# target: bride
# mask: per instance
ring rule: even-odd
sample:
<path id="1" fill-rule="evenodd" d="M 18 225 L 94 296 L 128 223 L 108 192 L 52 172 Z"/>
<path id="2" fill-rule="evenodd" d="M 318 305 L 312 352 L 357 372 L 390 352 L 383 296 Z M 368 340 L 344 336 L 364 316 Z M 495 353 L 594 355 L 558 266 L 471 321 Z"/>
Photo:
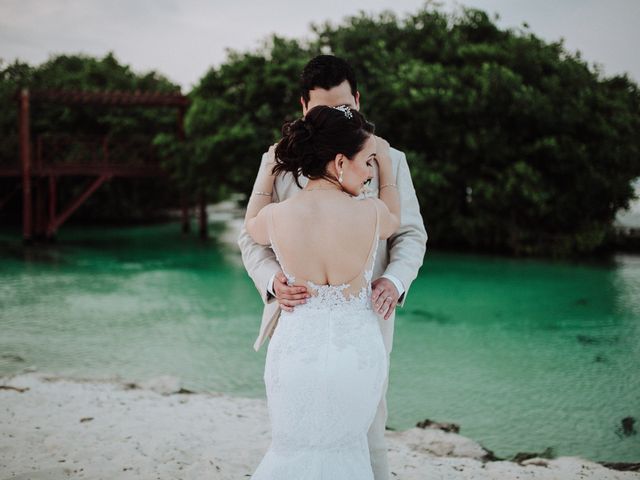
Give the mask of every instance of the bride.
<path id="1" fill-rule="evenodd" d="M 307 285 L 309 297 L 292 311 L 282 311 L 276 328 L 268 345 L 264 375 L 272 434 L 270 446 L 251 479 L 258 480 L 373 480 L 366 435 L 381 398 L 388 360 L 377 317 L 371 303 L 371 278 L 379 239 L 388 239 L 400 225 L 400 203 L 390 158 L 388 143 L 373 134 L 373 126 L 357 111 L 345 106 L 334 107 L 316 106 L 303 117 L 283 126 L 283 137 L 261 166 L 246 212 L 245 227 L 256 243 L 271 246 L 290 285 Z M 298 176 L 303 175 L 310 180 L 297 195 L 280 203 L 270 203 L 274 178 L 281 172 L 290 172 L 299 186 Z M 380 197 L 358 198 L 373 175 L 373 160 L 378 162 L 380 178 Z"/>

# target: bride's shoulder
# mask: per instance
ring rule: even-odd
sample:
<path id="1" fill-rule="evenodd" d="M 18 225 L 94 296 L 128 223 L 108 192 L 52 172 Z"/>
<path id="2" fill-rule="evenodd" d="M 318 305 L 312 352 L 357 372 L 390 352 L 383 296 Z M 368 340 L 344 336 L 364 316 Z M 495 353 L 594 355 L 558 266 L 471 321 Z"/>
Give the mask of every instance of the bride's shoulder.
<path id="1" fill-rule="evenodd" d="M 290 198 L 276 203 L 271 203 L 269 206 L 271 210 L 272 214 L 275 218 L 285 218 L 294 215 L 298 211 L 300 207 L 297 202 L 291 200 L 294 200 Z"/>
<path id="2" fill-rule="evenodd" d="M 386 203 L 379 198 L 377 197 L 369 197 L 366 199 L 369 199 L 373 201 L 371 202 L 375 207 L 376 211 L 376 215 L 379 215 L 382 220 L 390 214 L 389 209 Z"/>
<path id="3" fill-rule="evenodd" d="M 289 210 L 291 207 L 297 203 L 293 198 L 288 198 L 286 199 L 276 203 L 272 203 L 271 206 L 274 212 L 277 212 Z"/>
<path id="4" fill-rule="evenodd" d="M 384 207 L 386 207 L 386 205 L 380 198 L 373 196 L 369 197 L 367 197 L 363 200 L 368 204 L 372 204 L 376 209 L 380 209 Z"/>

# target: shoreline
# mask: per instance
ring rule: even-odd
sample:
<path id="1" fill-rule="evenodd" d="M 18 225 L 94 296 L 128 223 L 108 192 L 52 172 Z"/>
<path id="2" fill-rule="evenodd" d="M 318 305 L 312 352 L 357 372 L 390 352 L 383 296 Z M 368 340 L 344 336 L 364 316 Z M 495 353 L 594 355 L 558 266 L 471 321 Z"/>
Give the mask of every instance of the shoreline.
<path id="1" fill-rule="evenodd" d="M 640 255 L 640 235 L 637 227 L 621 223 L 618 219 L 613 226 L 616 230 L 615 239 L 608 245 L 588 254 L 576 255 L 559 255 L 544 253 L 527 255 L 517 254 L 504 249 L 482 248 L 452 243 L 432 243 L 430 248 L 438 252 L 451 254 L 493 256 L 517 259 L 535 259 L 545 261 L 557 261 L 600 262 L 616 255 Z M 227 230 L 220 233 L 222 241 L 237 249 L 236 239 L 239 234 L 244 218 L 245 207 L 240 206 L 239 201 L 246 195 L 236 192 L 231 194 L 229 198 L 212 203 L 206 204 L 207 220 L 209 224 L 216 222 L 227 222 Z M 71 220 L 65 224 L 69 226 L 94 228 L 150 226 L 177 222 L 181 221 L 181 209 L 176 207 L 167 207 L 157 211 L 155 215 L 148 217 L 133 217 L 124 219 L 119 217 L 105 217 L 98 220 L 82 219 Z M 191 235 L 197 236 L 197 216 L 193 212 L 190 216 L 191 230 Z M 9 226 L 18 229 L 20 225 L 20 218 L 16 218 L 9 222 L 4 222 Z M 35 243 L 47 245 L 51 242 L 34 239 Z"/>
<path id="2" fill-rule="evenodd" d="M 126 478 L 145 479 L 229 479 L 250 478 L 270 443 L 270 426 L 265 400 L 239 397 L 213 392 L 194 392 L 182 388 L 178 377 L 162 376 L 139 382 L 129 382 L 118 376 L 98 379 L 72 377 L 35 371 L 28 371 L 0 377 L 0 452 L 0 479 L 48 479 L 73 478 L 100 479 Z M 513 460 L 499 459 L 475 441 L 457 433 L 451 425 L 435 423 L 402 431 L 387 430 L 386 434 L 392 478 L 407 480 L 430 479 L 582 479 L 615 480 L 640 479 L 640 464 L 593 461 L 575 456 L 546 458 L 546 453 L 517 454 Z"/>

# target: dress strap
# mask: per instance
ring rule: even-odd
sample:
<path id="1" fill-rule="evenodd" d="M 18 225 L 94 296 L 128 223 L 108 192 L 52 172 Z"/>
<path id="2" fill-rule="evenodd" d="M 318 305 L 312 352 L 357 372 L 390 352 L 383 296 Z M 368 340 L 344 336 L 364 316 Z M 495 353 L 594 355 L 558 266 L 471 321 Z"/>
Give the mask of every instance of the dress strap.
<path id="1" fill-rule="evenodd" d="M 369 252 L 369 256 L 371 256 L 377 247 L 379 239 L 379 233 L 380 215 L 380 211 L 377 203 L 374 198 L 370 198 L 375 208 L 376 212 L 376 222 L 374 238 L 372 242 L 370 251 Z"/>
<path id="2" fill-rule="evenodd" d="M 374 237 L 372 241 L 370 250 L 365 263 L 365 266 L 362 271 L 364 272 L 369 264 L 377 248 L 379 241 L 380 219 L 380 211 L 377 203 L 375 199 L 370 198 L 375 208 L 376 212 L 376 220 L 374 232 Z"/>
<path id="3" fill-rule="evenodd" d="M 378 245 L 379 239 L 379 221 L 380 215 L 378 206 L 374 199 L 368 198 L 373 204 L 376 211 L 376 221 L 375 225 L 374 234 L 368 254 L 362 268 L 359 273 L 347 282 L 345 282 L 349 284 L 355 279 L 371 268 L 370 265 L 372 257 L 376 250 Z"/>

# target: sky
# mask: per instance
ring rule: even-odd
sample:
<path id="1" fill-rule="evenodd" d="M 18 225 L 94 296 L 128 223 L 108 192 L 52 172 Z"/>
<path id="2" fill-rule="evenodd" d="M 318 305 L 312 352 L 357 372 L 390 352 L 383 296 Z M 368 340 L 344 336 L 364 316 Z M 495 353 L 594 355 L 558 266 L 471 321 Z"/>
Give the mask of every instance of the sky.
<path id="1" fill-rule="evenodd" d="M 301 0 L 245 1 L 181 0 L 0 0 L 0 58 L 5 64 L 18 59 L 34 65 L 42 63 L 55 54 L 84 53 L 100 57 L 112 50 L 119 62 L 130 65 L 137 72 L 156 70 L 182 86 L 185 94 L 213 66 L 217 66 L 225 60 L 227 48 L 241 51 L 254 50 L 272 33 L 291 38 L 307 38 L 311 37 L 310 24 L 328 21 L 339 23 L 344 17 L 357 14 L 360 9 L 372 14 L 390 9 L 401 16 L 418 10 L 425 2 L 416 0 L 328 0 L 312 2 Z M 462 5 L 486 10 L 491 16 L 498 14 L 497 24 L 502 28 L 520 27 L 525 21 L 533 33 L 549 42 L 564 39 L 565 48 L 571 52 L 580 51 L 583 59 L 590 64 L 598 63 L 606 76 L 627 72 L 634 81 L 640 82 L 640 0 L 441 0 L 444 11 L 454 11 Z"/>

